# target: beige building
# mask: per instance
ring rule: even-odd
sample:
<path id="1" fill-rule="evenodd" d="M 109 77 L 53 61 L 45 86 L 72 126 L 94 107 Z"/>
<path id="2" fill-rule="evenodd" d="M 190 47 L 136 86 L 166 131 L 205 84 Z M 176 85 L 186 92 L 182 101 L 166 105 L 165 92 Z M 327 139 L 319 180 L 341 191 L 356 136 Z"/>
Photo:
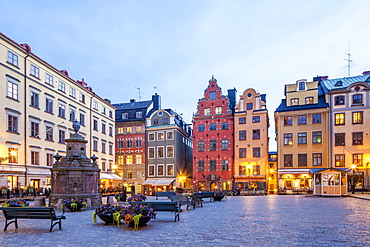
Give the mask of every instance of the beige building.
<path id="1" fill-rule="evenodd" d="M 235 144 L 234 153 L 235 160 L 234 167 L 234 171 L 235 185 L 241 189 L 267 189 L 266 180 L 266 173 L 268 165 L 268 142 L 269 144 L 268 133 L 269 123 L 268 112 L 266 106 L 266 95 L 257 93 L 255 90 L 250 88 L 244 91 L 242 95 L 240 95 L 239 103 L 236 105 L 234 119 L 235 126 L 234 133 Z"/>
<path id="2" fill-rule="evenodd" d="M 317 76 L 312 83 L 305 80 L 299 80 L 295 83 L 285 85 L 285 97 L 275 112 L 275 127 L 278 150 L 278 175 L 279 181 L 278 186 L 281 193 L 304 192 L 312 189 L 312 176 L 310 173 L 310 168 L 325 168 L 330 167 L 329 160 L 329 110 L 329 106 L 327 98 L 327 90 L 318 81 L 323 78 Z"/>
<path id="3" fill-rule="evenodd" d="M 76 81 L 70 78 L 67 71 L 57 69 L 33 53 L 27 44 L 20 45 L 0 33 L 0 94 L 1 99 L 0 119 L 2 127 L 0 138 L 0 186 L 7 186 L 11 189 L 20 188 L 24 186 L 45 187 L 49 184 L 50 176 L 50 168 L 54 161 L 53 156 L 57 153 L 63 156 L 65 152 L 65 141 L 73 131 L 72 123 L 76 118 L 81 124 L 80 134 L 88 141 L 86 152 L 88 156 L 96 155 L 102 171 L 110 172 L 115 161 L 113 153 L 114 143 L 114 114 L 115 108 L 107 101 L 96 95 L 84 81 Z M 108 173 L 102 173 L 101 177 L 107 179 L 107 182 L 111 182 L 118 177 Z"/>

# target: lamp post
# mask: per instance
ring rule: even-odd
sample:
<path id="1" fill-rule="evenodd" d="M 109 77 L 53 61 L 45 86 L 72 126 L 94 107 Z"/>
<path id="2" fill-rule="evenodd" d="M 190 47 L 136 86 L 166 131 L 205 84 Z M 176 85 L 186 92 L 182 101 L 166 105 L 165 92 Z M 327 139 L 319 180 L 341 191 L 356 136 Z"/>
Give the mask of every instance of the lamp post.
<path id="1" fill-rule="evenodd" d="M 356 164 L 352 164 L 351 167 L 352 171 L 351 186 L 352 194 L 356 193 L 355 192 L 354 176 L 354 172 L 356 168 Z"/>
<path id="2" fill-rule="evenodd" d="M 247 174 L 248 178 L 248 190 L 250 186 L 250 184 L 249 186 L 250 182 L 249 178 L 250 174 L 250 164 L 248 163 L 246 167 L 248 171 L 248 176 Z"/>

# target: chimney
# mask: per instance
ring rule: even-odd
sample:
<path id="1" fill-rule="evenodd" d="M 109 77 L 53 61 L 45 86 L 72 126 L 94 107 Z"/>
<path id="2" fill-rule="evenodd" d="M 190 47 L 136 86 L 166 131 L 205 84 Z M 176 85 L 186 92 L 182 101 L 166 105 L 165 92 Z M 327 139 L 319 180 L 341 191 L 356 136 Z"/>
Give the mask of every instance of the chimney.
<path id="1" fill-rule="evenodd" d="M 110 104 L 111 104 L 111 100 L 109 99 L 103 99 Z"/>
<path id="2" fill-rule="evenodd" d="M 152 94 L 153 110 L 159 110 L 161 107 L 161 98 L 156 92 L 153 96 Z"/>
<path id="3" fill-rule="evenodd" d="M 233 89 L 229 89 L 228 91 L 229 107 L 232 111 L 233 112 L 234 112 L 236 104 L 236 90 L 235 88 Z"/>
<path id="4" fill-rule="evenodd" d="M 369 75 L 370 73 L 370 71 L 365 71 L 364 70 L 363 75 Z"/>
<path id="5" fill-rule="evenodd" d="M 328 76 L 315 76 L 317 77 L 313 77 L 313 81 L 320 81 L 328 79 Z"/>
<path id="6" fill-rule="evenodd" d="M 130 99 L 130 103 L 134 103 L 135 101 L 135 99 Z"/>
<path id="7" fill-rule="evenodd" d="M 260 97 L 262 101 L 266 103 L 266 94 L 260 94 Z"/>

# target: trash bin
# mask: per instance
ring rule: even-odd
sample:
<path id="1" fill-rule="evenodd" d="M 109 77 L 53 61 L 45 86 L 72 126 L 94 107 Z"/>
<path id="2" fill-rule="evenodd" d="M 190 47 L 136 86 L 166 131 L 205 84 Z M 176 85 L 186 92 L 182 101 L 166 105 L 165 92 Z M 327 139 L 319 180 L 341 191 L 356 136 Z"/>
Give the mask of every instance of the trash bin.
<path id="1" fill-rule="evenodd" d="M 35 198 L 34 205 L 36 207 L 42 207 L 46 205 L 45 200 L 45 198 Z"/>

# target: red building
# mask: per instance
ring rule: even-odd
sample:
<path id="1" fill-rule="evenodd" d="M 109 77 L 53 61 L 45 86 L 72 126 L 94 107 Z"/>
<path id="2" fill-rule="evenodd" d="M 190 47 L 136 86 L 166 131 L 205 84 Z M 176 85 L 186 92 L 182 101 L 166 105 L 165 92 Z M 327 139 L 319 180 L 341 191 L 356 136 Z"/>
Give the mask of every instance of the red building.
<path id="1" fill-rule="evenodd" d="M 208 86 L 204 93 L 204 97 L 198 100 L 197 112 L 193 117 L 193 141 L 194 145 L 193 152 L 193 181 L 195 190 L 205 190 L 212 191 L 215 189 L 221 189 L 226 190 L 230 189 L 233 183 L 234 137 L 233 138 L 234 126 L 234 112 L 236 96 L 236 89 L 232 89 L 228 90 L 228 96 L 222 95 L 222 90 L 217 84 L 217 80 L 212 76 Z"/>

